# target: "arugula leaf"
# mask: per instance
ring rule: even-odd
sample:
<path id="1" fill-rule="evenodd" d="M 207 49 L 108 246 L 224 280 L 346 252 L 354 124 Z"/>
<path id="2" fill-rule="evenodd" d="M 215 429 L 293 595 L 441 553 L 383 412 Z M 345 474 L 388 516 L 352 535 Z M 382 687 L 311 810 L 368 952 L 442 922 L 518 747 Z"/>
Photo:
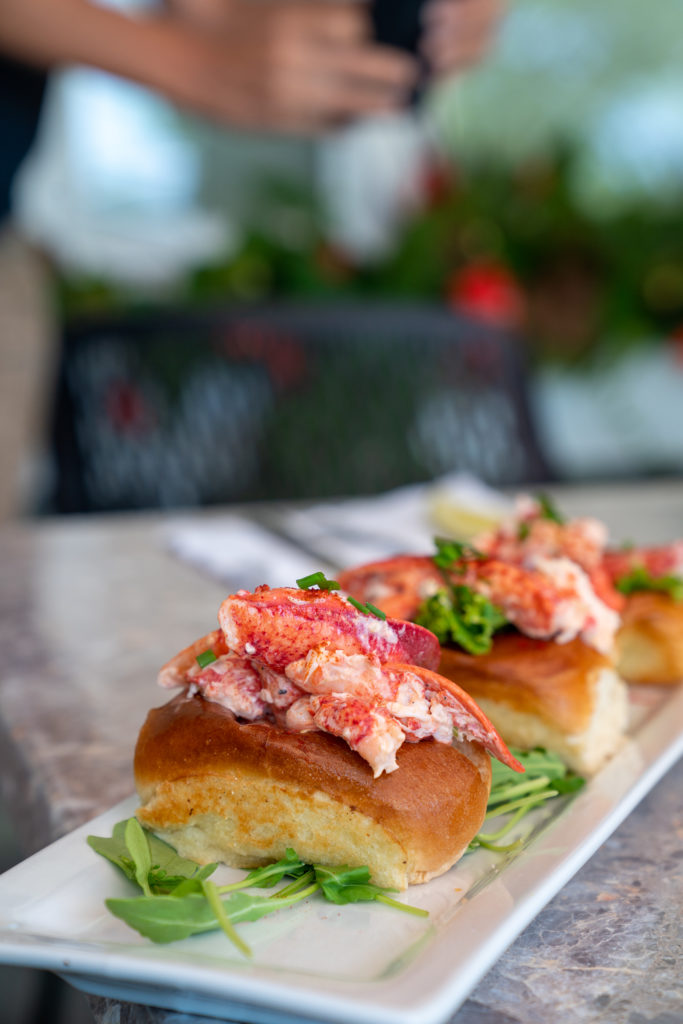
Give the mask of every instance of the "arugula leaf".
<path id="1" fill-rule="evenodd" d="M 89 836 L 87 841 L 93 849 L 119 867 L 130 880 L 137 883 L 144 895 L 129 899 L 109 899 L 104 902 L 111 912 L 145 937 L 157 943 L 166 943 L 222 927 L 226 935 L 245 956 L 251 956 L 251 950 L 235 932 L 233 925 L 242 921 L 254 921 L 267 914 L 290 906 L 318 891 L 337 904 L 368 900 L 377 900 L 409 913 L 427 916 L 427 912 L 396 901 L 385 895 L 390 891 L 369 883 L 369 868 L 329 868 L 321 865 L 313 866 L 302 861 L 293 849 L 287 848 L 285 857 L 275 863 L 253 870 L 240 882 L 220 887 L 206 880 L 218 865 L 212 864 L 200 868 L 196 863 L 179 857 L 172 848 L 142 828 L 135 817 L 115 824 L 111 838 Z M 288 875 L 293 881 L 269 897 L 233 891 L 250 887 L 271 887 Z M 224 901 L 222 895 L 229 892 L 230 896 Z"/>
<path id="2" fill-rule="evenodd" d="M 378 901 L 395 907 L 400 910 L 420 916 L 428 916 L 428 911 L 401 903 L 386 896 L 386 893 L 396 891 L 375 885 L 369 881 L 370 873 L 366 866 L 352 867 L 345 865 L 332 867 L 320 865 L 314 865 L 316 879 L 325 898 L 336 904 L 341 905 L 353 902 Z"/>
<path id="3" fill-rule="evenodd" d="M 553 781 L 559 778 L 563 778 L 567 773 L 567 767 L 558 755 L 543 748 L 534 748 L 527 751 L 516 749 L 514 755 L 526 769 L 523 777 L 525 781 L 543 776 Z M 492 796 L 508 783 L 519 784 L 521 775 L 497 760 L 492 760 Z"/>
<path id="4" fill-rule="evenodd" d="M 569 771 L 566 766 L 557 755 L 542 748 L 536 748 L 529 751 L 513 750 L 514 755 L 522 764 L 525 770 L 522 782 L 518 773 L 496 761 L 492 761 L 492 784 L 487 808 L 486 819 L 506 816 L 504 823 L 495 833 L 478 833 L 468 847 L 474 849 L 480 846 L 496 852 L 508 852 L 520 847 L 524 840 L 520 839 L 508 845 L 499 845 L 498 841 L 508 834 L 529 811 L 558 796 L 575 793 L 585 784 L 585 780 Z"/>
<path id="5" fill-rule="evenodd" d="M 92 849 L 118 867 L 130 881 L 136 882 L 136 873 L 135 866 L 128 850 L 124 837 L 126 821 L 121 821 L 115 825 L 111 837 L 102 837 L 91 835 L 87 837 L 87 843 Z"/>
<path id="6" fill-rule="evenodd" d="M 220 926 L 215 911 L 203 893 L 192 892 L 181 898 L 173 896 L 144 896 L 131 899 L 107 899 L 105 903 L 110 912 L 144 936 L 157 943 L 167 943 L 216 929 Z M 315 892 L 319 886 L 315 884 L 292 896 L 276 900 L 241 892 L 236 893 L 221 903 L 228 920 L 232 925 L 245 921 L 255 921 L 268 914 L 300 901 Z"/>
<path id="7" fill-rule="evenodd" d="M 221 893 L 249 887 L 271 887 L 281 880 L 286 876 L 297 878 L 303 875 L 309 870 L 309 866 L 300 859 L 293 849 L 287 847 L 285 858 L 273 863 L 253 870 L 241 881 L 221 887 Z"/>
<path id="8" fill-rule="evenodd" d="M 320 865 L 314 865 L 316 878 L 325 897 L 333 903 L 340 904 L 375 899 L 377 893 L 383 891 L 369 882 L 370 876 L 369 868 L 363 866 L 352 868 L 347 865 L 332 867 Z"/>
<path id="9" fill-rule="evenodd" d="M 507 624 L 507 620 L 501 611 L 486 598 L 464 585 L 455 585 L 447 589 L 440 590 L 420 604 L 415 621 L 433 632 L 442 644 L 453 642 L 459 645 L 472 654 L 483 654 L 490 650 L 494 633 Z"/>
<path id="10" fill-rule="evenodd" d="M 621 593 L 628 595 L 641 590 L 657 591 L 665 593 L 676 602 L 683 602 L 683 578 L 672 574 L 668 574 L 657 577 L 653 576 L 645 566 L 637 566 L 626 575 L 617 580 L 616 587 Z"/>
<path id="11" fill-rule="evenodd" d="M 227 938 L 247 957 L 251 957 L 252 953 L 250 948 L 237 933 L 232 923 L 223 903 L 220 898 L 217 887 L 209 880 L 202 879 L 200 883 L 203 894 L 215 915 L 217 921 Z"/>
<path id="12" fill-rule="evenodd" d="M 135 817 L 131 817 L 126 823 L 124 837 L 126 845 L 133 861 L 135 872 L 135 879 L 146 896 L 150 896 L 151 892 L 149 884 L 149 874 L 152 868 L 151 852 L 146 833 Z"/>
<path id="13" fill-rule="evenodd" d="M 142 830 L 149 847 L 151 863 L 147 878 L 149 886 L 153 893 L 168 893 L 189 878 L 196 877 L 207 877 L 216 870 L 217 864 L 206 865 L 200 869 L 195 862 L 180 857 L 172 847 L 145 830 Z M 87 841 L 91 848 L 119 868 L 130 881 L 138 882 L 136 861 L 126 841 L 128 822 L 135 819 L 128 819 L 117 823 L 114 827 L 111 837 L 88 836 Z"/>

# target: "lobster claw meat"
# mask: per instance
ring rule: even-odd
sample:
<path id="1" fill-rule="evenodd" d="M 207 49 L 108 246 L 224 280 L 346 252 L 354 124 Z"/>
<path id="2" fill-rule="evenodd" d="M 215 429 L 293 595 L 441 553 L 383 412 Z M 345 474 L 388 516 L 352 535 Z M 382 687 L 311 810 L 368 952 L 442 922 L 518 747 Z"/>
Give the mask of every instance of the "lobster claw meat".
<path id="1" fill-rule="evenodd" d="M 228 597 L 220 606 L 218 618 L 227 646 L 240 655 L 257 659 L 282 672 L 287 665 L 304 657 L 312 648 L 328 643 L 347 654 L 373 654 L 382 662 L 400 661 L 435 669 L 439 665 L 440 649 L 437 638 L 428 630 L 414 623 L 389 618 L 385 620 L 358 610 L 340 595 L 320 590 L 296 590 L 292 588 L 271 588 L 265 585 L 252 592 L 242 591 Z"/>

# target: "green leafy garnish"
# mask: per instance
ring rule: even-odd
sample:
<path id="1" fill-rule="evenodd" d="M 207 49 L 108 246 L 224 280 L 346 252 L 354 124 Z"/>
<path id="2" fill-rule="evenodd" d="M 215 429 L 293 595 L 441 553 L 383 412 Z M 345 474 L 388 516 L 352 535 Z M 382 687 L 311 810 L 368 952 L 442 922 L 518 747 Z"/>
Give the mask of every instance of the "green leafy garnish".
<path id="1" fill-rule="evenodd" d="M 464 560 L 483 559 L 487 556 L 471 545 L 444 538 L 437 538 L 433 539 L 438 552 L 432 557 L 435 564 L 440 570 L 447 570 L 452 568 L 454 564 Z"/>
<path id="2" fill-rule="evenodd" d="M 465 570 L 459 563 L 474 559 L 481 560 L 487 557 L 471 545 L 437 537 L 434 542 L 438 552 L 432 557 L 443 578 L 445 586 L 425 600 L 419 607 L 414 621 L 434 633 L 441 644 L 456 643 L 472 654 L 483 654 L 490 650 L 493 633 L 507 624 L 507 620 L 501 610 L 484 597 L 465 585 L 453 581 Z"/>
<path id="3" fill-rule="evenodd" d="M 142 830 L 149 847 L 151 863 L 147 880 L 152 893 L 169 893 L 189 878 L 207 877 L 216 870 L 217 864 L 207 865 L 200 869 L 195 862 L 180 857 L 173 848 L 146 830 Z M 126 841 L 127 822 L 135 819 L 129 819 L 115 824 L 111 837 L 88 836 L 87 841 L 93 850 L 117 866 L 131 881 L 136 882 L 140 863 L 135 861 L 134 854 L 129 848 Z"/>
<path id="4" fill-rule="evenodd" d="M 479 832 L 470 843 L 470 849 L 481 847 L 497 852 L 511 852 L 523 845 L 524 839 L 519 839 L 510 844 L 500 845 L 499 840 L 503 838 L 533 809 L 560 795 L 576 793 L 586 783 L 583 778 L 569 771 L 566 766 L 557 755 L 540 748 L 529 751 L 513 750 L 513 754 L 523 765 L 525 772 L 521 780 L 519 774 L 496 760 L 492 761 L 492 783 L 485 820 L 502 816 L 508 816 L 500 828 L 493 833 Z"/>
<path id="5" fill-rule="evenodd" d="M 226 910 L 225 906 L 214 883 L 209 880 L 201 880 L 202 892 L 215 916 L 217 922 L 230 941 L 248 958 L 252 955 L 250 947 L 245 943 L 237 933 Z"/>
<path id="6" fill-rule="evenodd" d="M 617 580 L 616 587 L 622 594 L 629 595 L 638 591 L 646 590 L 664 592 L 676 602 L 683 602 L 683 578 L 672 574 L 667 574 L 657 577 L 653 576 L 645 566 L 637 566 L 626 575 Z"/>
<path id="7" fill-rule="evenodd" d="M 427 916 L 427 912 L 392 899 L 386 894 L 391 891 L 369 883 L 369 868 L 333 867 L 305 864 L 292 849 L 287 849 L 285 857 L 275 863 L 250 871 L 242 881 L 219 887 L 206 879 L 217 868 L 214 863 L 201 868 L 194 862 L 178 857 L 172 849 L 142 828 L 135 817 L 116 824 L 111 838 L 88 836 L 89 846 L 118 866 L 143 892 L 142 897 L 106 899 L 106 906 L 112 913 L 144 936 L 158 943 L 166 943 L 220 928 L 244 956 L 251 956 L 251 950 L 236 932 L 234 925 L 243 921 L 255 921 L 267 914 L 293 905 L 318 892 L 336 904 L 374 900 L 418 916 Z M 256 887 L 271 887 L 286 877 L 292 877 L 293 881 L 270 896 L 262 896 L 238 890 Z"/>
<path id="8" fill-rule="evenodd" d="M 327 579 L 323 571 L 318 571 L 296 580 L 297 586 L 301 589 L 309 589 L 316 586 L 322 590 L 336 590 L 340 589 L 340 584 L 336 581 Z"/>
<path id="9" fill-rule="evenodd" d="M 142 889 L 146 896 L 152 895 L 149 883 L 149 874 L 152 868 L 151 849 L 146 833 L 136 818 L 132 817 L 126 822 L 124 839 L 133 861 L 135 873 L 135 880 Z"/>
<path id="10" fill-rule="evenodd" d="M 217 657 L 211 649 L 207 649 L 196 657 L 196 661 L 201 668 L 204 668 L 217 660 Z"/>
<path id="11" fill-rule="evenodd" d="M 293 849 L 287 848 L 285 858 L 251 871 L 240 881 L 220 888 L 222 893 L 239 889 L 255 887 L 265 888 L 274 886 L 286 876 L 297 878 L 309 871 L 309 866 L 300 859 Z"/>
<path id="12" fill-rule="evenodd" d="M 107 908 L 117 917 L 146 937 L 157 943 L 166 943 L 186 938 L 192 935 L 214 930 L 221 926 L 213 906 L 203 893 L 188 893 L 180 899 L 174 896 L 158 896 L 127 899 L 109 899 L 105 901 Z M 276 900 L 243 892 L 236 892 L 226 900 L 221 900 L 222 913 L 231 925 L 246 921 L 255 921 L 268 914 L 298 902 L 317 890 L 317 884 L 295 895 Z M 243 952 L 244 943 L 239 939 L 238 947 Z M 212 899 L 221 891 L 216 889 Z"/>
<path id="13" fill-rule="evenodd" d="M 415 621 L 433 632 L 441 644 L 456 643 L 472 654 L 483 654 L 491 649 L 493 633 L 507 624 L 507 620 L 501 610 L 486 598 L 464 585 L 449 585 L 448 589 L 442 589 L 424 601 L 418 610 Z"/>
<path id="14" fill-rule="evenodd" d="M 556 523 L 562 525 L 566 522 L 565 517 L 561 515 L 552 499 L 547 494 L 536 494 L 536 500 L 540 507 L 541 517 Z"/>
<path id="15" fill-rule="evenodd" d="M 419 908 L 408 906 L 390 898 L 386 894 L 395 890 L 380 887 L 369 882 L 370 874 L 368 867 L 351 867 L 347 865 L 331 867 L 314 865 L 315 877 L 325 897 L 332 902 L 341 905 L 353 902 L 370 901 L 378 901 L 418 916 L 428 916 L 428 912 Z"/>
<path id="16" fill-rule="evenodd" d="M 529 537 L 531 530 L 530 524 L 526 519 L 520 522 L 518 527 L 517 536 L 519 541 L 525 541 Z"/>

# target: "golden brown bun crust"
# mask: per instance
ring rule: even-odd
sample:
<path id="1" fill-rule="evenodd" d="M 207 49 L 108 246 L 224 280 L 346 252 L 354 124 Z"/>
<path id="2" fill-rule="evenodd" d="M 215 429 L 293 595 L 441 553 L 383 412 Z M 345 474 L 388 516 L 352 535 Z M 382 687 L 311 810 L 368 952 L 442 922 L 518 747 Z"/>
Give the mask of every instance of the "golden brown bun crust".
<path id="1" fill-rule="evenodd" d="M 517 711 L 534 715 L 564 733 L 581 733 L 587 728 L 594 710 L 593 688 L 597 675 L 612 664 L 609 658 L 578 640 L 563 644 L 529 638 L 519 633 L 507 632 L 495 636 L 490 652 L 476 656 L 455 648 L 443 648 L 439 673 L 457 682 L 478 701 L 484 698 L 503 704 Z"/>
<path id="2" fill-rule="evenodd" d="M 291 733 L 265 722 L 239 724 L 232 713 L 199 697 L 180 696 L 149 713 L 138 740 L 134 764 L 136 784 L 143 805 L 137 815 L 143 823 L 167 836 L 184 850 L 191 848 L 175 841 L 185 832 L 191 839 L 193 851 L 214 859 L 217 843 L 224 861 L 245 867 L 281 857 L 289 845 L 304 859 L 321 862 L 367 864 L 378 884 L 403 887 L 443 872 L 455 862 L 483 823 L 490 786 L 490 759 L 478 744 L 447 745 L 431 740 L 404 744 L 397 753 L 399 769 L 374 780 L 371 769 L 344 741 L 321 732 Z M 197 827 L 203 834 L 195 843 Z"/>
<path id="3" fill-rule="evenodd" d="M 629 682 L 641 684 L 674 684 L 683 680 L 683 602 L 677 602 L 665 594 L 652 591 L 638 591 L 628 596 L 622 618 L 622 625 L 617 636 L 617 665 L 623 677 Z"/>

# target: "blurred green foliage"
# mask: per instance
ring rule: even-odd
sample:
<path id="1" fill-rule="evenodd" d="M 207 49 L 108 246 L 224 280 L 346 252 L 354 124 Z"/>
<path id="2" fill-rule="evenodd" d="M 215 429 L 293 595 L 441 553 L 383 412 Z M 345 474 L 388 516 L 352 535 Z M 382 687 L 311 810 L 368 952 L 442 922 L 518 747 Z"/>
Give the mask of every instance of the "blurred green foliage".
<path id="1" fill-rule="evenodd" d="M 304 300 L 317 302 L 368 299 L 446 304 L 470 314 L 486 316 L 520 331 L 535 357 L 575 363 L 620 352 L 635 343 L 658 341 L 683 330 L 683 233 L 680 229 L 683 191 L 676 201 L 641 198 L 608 217 L 582 207 L 572 186 L 574 154 L 559 148 L 554 156 L 527 160 L 514 168 L 472 164 L 465 169 L 435 161 L 425 172 L 420 207 L 406 210 L 390 253 L 371 263 L 359 263 L 328 241 L 324 220 L 309 193 L 273 190 L 263 200 L 268 213 L 245 235 L 238 251 L 209 266 L 199 267 L 163 295 L 145 295 L 98 280 L 61 277 L 56 284 L 61 315 L 68 320 L 90 314 L 174 306 L 207 307 L 238 301 Z M 496 297 L 496 281 L 502 272 L 519 297 L 518 307 Z M 474 291 L 463 275 L 474 268 L 480 268 Z"/>

